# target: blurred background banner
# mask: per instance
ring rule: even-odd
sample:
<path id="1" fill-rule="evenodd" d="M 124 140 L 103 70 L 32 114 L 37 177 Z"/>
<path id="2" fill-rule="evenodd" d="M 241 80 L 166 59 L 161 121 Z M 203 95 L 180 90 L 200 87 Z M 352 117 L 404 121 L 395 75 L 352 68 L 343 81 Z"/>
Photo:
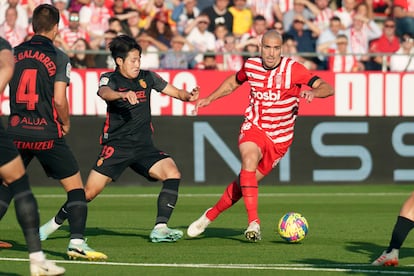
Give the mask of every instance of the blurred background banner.
<path id="1" fill-rule="evenodd" d="M 336 73 L 325 71 L 320 71 L 316 73 L 335 87 L 336 95 L 327 99 L 317 99 L 310 104 L 302 103 L 299 111 L 301 116 L 370 116 L 374 117 L 381 116 L 414 116 L 414 109 L 411 105 L 414 101 L 414 95 L 412 85 L 414 81 L 414 73 L 386 73 L 378 72 L 344 73 Z M 71 76 L 71 82 L 68 92 L 72 115 L 106 115 L 106 105 L 96 94 L 98 86 L 99 76 L 106 70 L 96 69 L 73 69 Z M 160 70 L 156 71 L 165 79 L 177 87 L 190 90 L 197 85 L 201 87 L 201 97 L 205 96 L 212 92 L 223 80 L 234 72 L 230 71 L 202 70 Z M 246 83 L 231 95 L 217 101 L 211 106 L 199 110 L 199 115 L 207 115 L 211 116 L 220 115 L 230 116 L 243 114 L 248 102 L 249 85 Z M 152 115 L 190 116 L 193 109 L 193 104 L 179 101 L 158 93 L 152 92 Z M 0 114 L 9 114 L 8 90 L 0 98 Z"/>
<path id="2" fill-rule="evenodd" d="M 390 183 L 405 184 L 414 182 L 414 117 L 354 117 L 298 116 L 294 141 L 290 150 L 277 167 L 263 180 L 261 185 L 347 184 L 386 184 Z M 157 147 L 173 156 L 182 173 L 183 185 L 226 185 L 237 176 L 240 166 L 240 161 L 237 146 L 238 132 L 243 116 L 196 116 L 192 117 L 174 116 L 153 116 L 154 140 Z M 96 160 L 100 148 L 98 140 L 104 120 L 103 116 L 73 116 L 71 133 L 66 138 L 78 160 L 83 178 L 86 179 L 90 169 Z M 34 186 L 58 185 L 56 181 L 47 178 L 36 159 L 27 170 Z M 119 180 L 109 185 L 155 185 L 127 169 Z"/>

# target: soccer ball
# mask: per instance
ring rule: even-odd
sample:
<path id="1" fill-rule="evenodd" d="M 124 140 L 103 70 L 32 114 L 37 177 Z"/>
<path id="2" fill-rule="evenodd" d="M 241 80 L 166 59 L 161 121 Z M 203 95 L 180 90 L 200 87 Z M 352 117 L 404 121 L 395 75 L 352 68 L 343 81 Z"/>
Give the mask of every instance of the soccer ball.
<path id="1" fill-rule="evenodd" d="M 282 239 L 290 243 L 296 243 L 304 239 L 308 232 L 309 226 L 306 218 L 299 213 L 295 212 L 289 212 L 282 216 L 279 221 L 278 226 L 278 233 Z"/>

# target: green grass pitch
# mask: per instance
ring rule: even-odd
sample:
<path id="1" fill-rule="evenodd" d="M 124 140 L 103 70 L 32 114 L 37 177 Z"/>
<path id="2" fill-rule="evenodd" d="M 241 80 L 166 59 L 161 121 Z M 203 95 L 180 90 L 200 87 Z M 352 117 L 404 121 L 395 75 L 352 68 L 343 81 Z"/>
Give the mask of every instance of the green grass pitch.
<path id="1" fill-rule="evenodd" d="M 112 184 L 96 199 L 89 206 L 86 234 L 90 246 L 109 255 L 108 261 L 99 263 L 67 260 L 65 253 L 69 234 L 67 223 L 42 243 L 46 255 L 67 269 L 66 275 L 86 276 L 92 275 L 297 275 L 414 275 L 414 234 L 409 235 L 400 252 L 400 266 L 396 268 L 373 267 L 369 264 L 387 247 L 400 207 L 411 191 L 412 185 L 395 184 L 366 186 L 362 185 L 282 186 L 259 186 L 259 213 L 262 223 L 262 240 L 256 243 L 246 242 L 243 233 L 248 223 L 242 200 L 217 218 L 199 238 L 191 239 L 186 236 L 176 243 L 151 243 L 148 237 L 154 223 L 157 197 L 161 185 L 155 183 L 153 187 L 117 186 Z M 180 189 L 180 196 L 169 226 L 186 231 L 187 226 L 218 200 L 225 187 L 213 186 L 188 187 L 184 183 Z M 14 214 L 14 206 L 10 206 L 9 211 L 0 223 L 0 239 L 13 243 L 13 248 L 0 250 L 0 275 L 28 275 L 29 265 L 23 237 Z M 300 244 L 288 244 L 276 235 L 277 222 L 282 215 L 290 211 L 300 212 L 307 218 L 309 225 L 309 234 Z M 42 225 L 54 215 L 65 199 L 62 188 L 34 187 L 34 192 L 38 200 Z"/>

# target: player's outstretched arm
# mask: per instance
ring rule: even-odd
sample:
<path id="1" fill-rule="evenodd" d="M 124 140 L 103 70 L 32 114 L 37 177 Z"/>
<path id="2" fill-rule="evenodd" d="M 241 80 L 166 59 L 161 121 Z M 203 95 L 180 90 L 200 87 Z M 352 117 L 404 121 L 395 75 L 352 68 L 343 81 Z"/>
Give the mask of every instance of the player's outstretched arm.
<path id="1" fill-rule="evenodd" d="M 162 92 L 163 93 L 170 96 L 186 102 L 191 102 L 196 101 L 199 97 L 199 93 L 200 87 L 197 86 L 194 88 L 189 92 L 183 89 L 179 89 L 174 86 L 170 84 L 167 84 L 167 85 Z"/>
<path id="2" fill-rule="evenodd" d="M 199 99 L 197 102 L 194 110 L 193 113 L 196 114 L 198 110 L 198 108 L 207 106 L 213 102 L 214 101 L 222 97 L 226 96 L 230 94 L 237 89 L 240 85 L 236 80 L 236 74 L 232 74 L 232 75 L 226 78 L 217 89 L 213 91 L 210 95 L 205 98 Z"/>
<path id="3" fill-rule="evenodd" d="M 68 134 L 70 129 L 70 121 L 69 106 L 68 101 L 66 95 L 67 83 L 62 81 L 57 81 L 54 85 L 54 104 L 60 121 L 62 125 L 61 124 L 62 130 L 64 135 Z"/>
<path id="4" fill-rule="evenodd" d="M 136 95 L 134 91 L 122 92 L 115 91 L 109 87 L 107 86 L 101 86 L 98 91 L 98 95 L 103 99 L 107 101 L 113 101 L 121 99 L 125 101 L 128 101 L 131 105 L 135 105 L 138 101 Z"/>

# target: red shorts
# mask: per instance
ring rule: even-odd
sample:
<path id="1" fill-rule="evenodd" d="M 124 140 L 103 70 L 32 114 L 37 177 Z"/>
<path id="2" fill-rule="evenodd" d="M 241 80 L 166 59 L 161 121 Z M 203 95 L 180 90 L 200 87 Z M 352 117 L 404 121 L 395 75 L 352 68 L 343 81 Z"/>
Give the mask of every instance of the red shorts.
<path id="1" fill-rule="evenodd" d="M 261 174 L 266 175 L 270 173 L 272 169 L 276 166 L 281 158 L 285 155 L 291 144 L 291 141 L 276 144 L 267 136 L 265 132 L 254 125 L 250 122 L 244 122 L 240 130 L 239 139 L 239 145 L 245 142 L 253 142 L 260 148 L 262 155 L 262 159 L 260 160 L 257 168 Z"/>

